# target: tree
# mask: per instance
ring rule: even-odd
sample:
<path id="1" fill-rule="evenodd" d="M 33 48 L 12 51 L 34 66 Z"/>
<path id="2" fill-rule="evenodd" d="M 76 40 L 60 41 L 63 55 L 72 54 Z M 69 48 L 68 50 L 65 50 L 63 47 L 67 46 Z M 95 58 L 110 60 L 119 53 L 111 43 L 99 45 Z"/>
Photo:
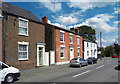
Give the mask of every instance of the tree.
<path id="1" fill-rule="evenodd" d="M 101 53 L 99 56 L 100 58 L 105 57 L 105 49 L 102 47 L 98 47 L 98 51 L 102 52 Z"/>
<path id="2" fill-rule="evenodd" d="M 111 44 L 109 47 L 108 45 L 105 49 L 105 53 L 106 57 L 108 57 L 112 56 L 115 52 L 114 48 Z"/>
<path id="3" fill-rule="evenodd" d="M 93 30 L 92 27 L 84 25 L 79 27 L 78 26 L 79 32 L 79 33 L 83 35 L 83 39 L 84 38 L 88 39 L 94 42 L 96 41 L 96 36 L 95 38 L 96 33 L 94 28 Z"/>
<path id="4" fill-rule="evenodd" d="M 115 50 L 116 55 L 119 55 L 120 53 L 120 45 L 118 45 L 115 41 L 113 45 L 113 46 Z"/>

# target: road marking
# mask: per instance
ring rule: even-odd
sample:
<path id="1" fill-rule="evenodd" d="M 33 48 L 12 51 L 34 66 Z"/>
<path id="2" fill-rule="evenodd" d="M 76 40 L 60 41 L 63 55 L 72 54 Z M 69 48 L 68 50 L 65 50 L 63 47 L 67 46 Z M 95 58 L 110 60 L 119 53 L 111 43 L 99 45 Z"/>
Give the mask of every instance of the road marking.
<path id="1" fill-rule="evenodd" d="M 89 71 L 86 71 L 82 73 L 78 74 L 72 77 L 76 77 L 82 75 L 91 71 L 92 70 L 87 70 Z"/>
<path id="2" fill-rule="evenodd" d="M 102 65 L 96 68 L 97 69 L 98 69 L 104 66 L 105 65 Z"/>

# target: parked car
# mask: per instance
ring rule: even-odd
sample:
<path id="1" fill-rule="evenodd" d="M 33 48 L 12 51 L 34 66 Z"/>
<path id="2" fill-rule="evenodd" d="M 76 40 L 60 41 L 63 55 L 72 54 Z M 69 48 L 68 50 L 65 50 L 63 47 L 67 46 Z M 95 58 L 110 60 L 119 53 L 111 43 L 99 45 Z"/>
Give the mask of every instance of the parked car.
<path id="1" fill-rule="evenodd" d="M 120 58 L 118 58 L 118 68 L 120 71 Z"/>
<path id="2" fill-rule="evenodd" d="M 97 63 L 97 58 L 93 57 L 89 57 L 87 60 L 89 64 L 92 64 Z"/>
<path id="3" fill-rule="evenodd" d="M 15 68 L 4 63 L 0 61 L 0 79 L 2 82 L 11 83 L 15 81 L 19 76 L 20 78 L 20 73 L 19 69 Z"/>
<path id="4" fill-rule="evenodd" d="M 114 55 L 113 54 L 112 58 L 118 58 L 120 56 Z"/>
<path id="5" fill-rule="evenodd" d="M 70 67 L 73 66 L 77 66 L 82 67 L 80 66 L 86 65 L 87 67 L 88 63 L 88 62 L 82 58 L 74 58 L 71 60 L 70 61 L 69 65 L 70 63 Z"/>

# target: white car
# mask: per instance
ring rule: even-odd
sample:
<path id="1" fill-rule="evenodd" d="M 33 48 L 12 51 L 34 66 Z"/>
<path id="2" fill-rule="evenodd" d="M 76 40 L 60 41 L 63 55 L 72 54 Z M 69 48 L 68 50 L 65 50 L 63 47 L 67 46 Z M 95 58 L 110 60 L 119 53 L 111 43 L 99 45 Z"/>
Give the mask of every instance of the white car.
<path id="1" fill-rule="evenodd" d="M 19 77 L 20 77 L 20 73 L 19 69 L 9 66 L 6 64 L 0 61 L 0 82 L 4 81 L 4 82 L 8 83 L 12 83 L 13 82 Z"/>

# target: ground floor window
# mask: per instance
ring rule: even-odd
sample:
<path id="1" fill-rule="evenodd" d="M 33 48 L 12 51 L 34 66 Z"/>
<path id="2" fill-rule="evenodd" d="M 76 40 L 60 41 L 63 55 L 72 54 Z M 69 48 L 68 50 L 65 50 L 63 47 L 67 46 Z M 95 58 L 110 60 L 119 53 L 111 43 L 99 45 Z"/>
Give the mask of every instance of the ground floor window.
<path id="1" fill-rule="evenodd" d="M 89 56 L 89 51 L 87 51 L 87 56 Z"/>
<path id="2" fill-rule="evenodd" d="M 78 48 L 78 57 L 80 57 L 80 48 Z"/>
<path id="3" fill-rule="evenodd" d="M 28 58 L 28 45 L 20 44 L 18 46 L 18 60 L 27 60 Z"/>
<path id="4" fill-rule="evenodd" d="M 60 47 L 60 57 L 63 58 L 64 58 L 64 47 Z"/>

